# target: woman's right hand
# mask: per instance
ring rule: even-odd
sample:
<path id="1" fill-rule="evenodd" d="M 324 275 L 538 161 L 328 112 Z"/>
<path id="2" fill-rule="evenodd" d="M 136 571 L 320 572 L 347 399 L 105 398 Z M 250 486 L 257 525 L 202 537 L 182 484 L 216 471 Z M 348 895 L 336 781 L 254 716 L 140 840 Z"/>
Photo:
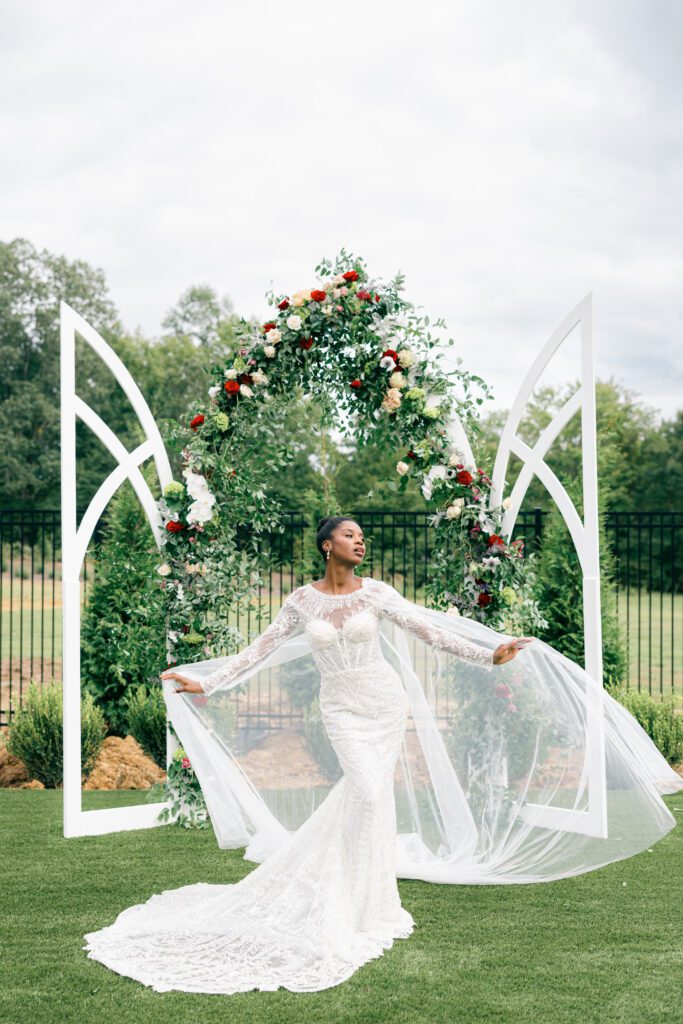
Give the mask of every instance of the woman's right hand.
<path id="1" fill-rule="evenodd" d="M 160 679 L 165 679 L 175 681 L 180 684 L 180 689 L 176 689 L 174 693 L 182 693 L 186 692 L 193 693 L 205 693 L 200 683 L 183 676 L 171 669 L 166 671 L 160 675 Z"/>

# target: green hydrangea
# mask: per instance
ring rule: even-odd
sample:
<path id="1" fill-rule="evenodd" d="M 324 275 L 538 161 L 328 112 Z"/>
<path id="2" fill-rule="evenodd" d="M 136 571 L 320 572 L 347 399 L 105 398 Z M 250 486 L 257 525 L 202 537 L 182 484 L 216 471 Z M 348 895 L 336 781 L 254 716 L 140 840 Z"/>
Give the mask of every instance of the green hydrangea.
<path id="1" fill-rule="evenodd" d="M 414 387 L 409 389 L 405 393 L 405 398 L 411 400 L 417 401 L 425 397 L 425 392 L 423 388 L 419 387 Z"/>
<path id="2" fill-rule="evenodd" d="M 515 605 L 517 601 L 517 596 L 515 591 L 511 586 L 507 586 L 502 589 L 500 593 L 502 601 L 509 606 Z"/>
<path id="3" fill-rule="evenodd" d="M 187 755 L 183 747 L 178 747 L 175 751 L 173 755 L 173 761 L 180 763 Z"/>
<path id="4" fill-rule="evenodd" d="M 217 428 L 222 431 L 227 431 L 229 424 L 229 420 L 228 415 L 224 412 L 221 411 L 215 414 L 214 420 Z"/>
<path id="5" fill-rule="evenodd" d="M 426 418 L 434 420 L 438 418 L 440 414 L 440 410 L 439 407 L 428 407 L 423 410 L 422 415 Z"/>
<path id="6" fill-rule="evenodd" d="M 201 645 L 204 641 L 204 636 L 196 632 L 192 631 L 192 632 L 185 634 L 181 637 L 184 643 L 191 645 Z"/>
<path id="7" fill-rule="evenodd" d="M 163 497 L 168 501 L 179 501 L 185 496 L 185 488 L 180 482 L 172 481 L 163 488 Z"/>

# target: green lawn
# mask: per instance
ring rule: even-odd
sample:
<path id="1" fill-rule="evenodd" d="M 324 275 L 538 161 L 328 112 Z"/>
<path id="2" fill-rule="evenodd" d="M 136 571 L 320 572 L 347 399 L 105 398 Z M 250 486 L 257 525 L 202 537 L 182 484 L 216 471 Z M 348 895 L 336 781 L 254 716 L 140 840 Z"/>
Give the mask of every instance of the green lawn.
<path id="1" fill-rule="evenodd" d="M 441 886 L 409 881 L 400 883 L 402 901 L 417 921 L 415 934 L 360 970 L 345 984 L 318 994 L 254 993 L 234 996 L 208 996 L 154 992 L 88 959 L 81 949 L 83 934 L 111 922 L 119 911 L 164 889 L 199 881 L 235 882 L 252 868 L 237 851 L 219 851 L 211 831 L 191 832 L 173 827 L 66 841 L 61 836 L 61 792 L 0 791 L 0 833 L 3 837 L 0 1020 L 13 1024 L 110 1024 L 186 1024 L 278 1021 L 284 1024 L 368 1024 L 446 1022 L 500 1024 L 612 1024 L 681 1024 L 683 1020 L 683 936 L 680 925 L 680 880 L 683 876 L 683 793 L 664 798 L 680 824 L 648 852 L 588 874 L 558 882 L 526 886 Z"/>

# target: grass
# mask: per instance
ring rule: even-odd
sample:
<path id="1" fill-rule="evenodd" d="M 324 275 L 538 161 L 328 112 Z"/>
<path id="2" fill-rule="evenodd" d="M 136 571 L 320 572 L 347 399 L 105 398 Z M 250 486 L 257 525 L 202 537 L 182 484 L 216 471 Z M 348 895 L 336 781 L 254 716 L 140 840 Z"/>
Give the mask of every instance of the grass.
<path id="1" fill-rule="evenodd" d="M 53 791 L 0 791 L 0 826 L 4 854 L 0 938 L 0 1019 L 15 1024 L 110 1024 L 226 1023 L 337 1024 L 425 1024 L 435 1022 L 470 1024 L 681 1024 L 683 1020 L 683 939 L 680 928 L 680 879 L 683 875 L 683 793 L 664 798 L 679 823 L 652 851 L 569 880 L 526 886 L 441 886 L 411 881 L 400 881 L 401 901 L 416 919 L 416 931 L 335 989 L 304 995 L 284 991 L 226 996 L 157 993 L 88 959 L 81 949 L 83 934 L 111 922 L 119 911 L 162 890 L 194 882 L 233 883 L 252 869 L 238 851 L 219 851 L 211 831 L 192 832 L 173 827 L 68 840 L 61 836 L 61 793 Z M 112 795 L 89 794 L 91 805 Z M 129 794 L 118 793 L 121 803 L 129 802 Z"/>

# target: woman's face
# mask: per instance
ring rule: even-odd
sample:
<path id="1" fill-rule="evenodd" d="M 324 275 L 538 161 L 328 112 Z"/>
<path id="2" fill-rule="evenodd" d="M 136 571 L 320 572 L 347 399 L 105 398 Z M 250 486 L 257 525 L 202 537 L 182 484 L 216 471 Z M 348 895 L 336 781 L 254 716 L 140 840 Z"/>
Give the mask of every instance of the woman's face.
<path id="1" fill-rule="evenodd" d="M 354 520 L 345 520 L 333 530 L 330 539 L 332 544 L 331 553 L 337 561 L 355 566 L 362 562 L 365 552 L 364 538 L 362 530 Z"/>

